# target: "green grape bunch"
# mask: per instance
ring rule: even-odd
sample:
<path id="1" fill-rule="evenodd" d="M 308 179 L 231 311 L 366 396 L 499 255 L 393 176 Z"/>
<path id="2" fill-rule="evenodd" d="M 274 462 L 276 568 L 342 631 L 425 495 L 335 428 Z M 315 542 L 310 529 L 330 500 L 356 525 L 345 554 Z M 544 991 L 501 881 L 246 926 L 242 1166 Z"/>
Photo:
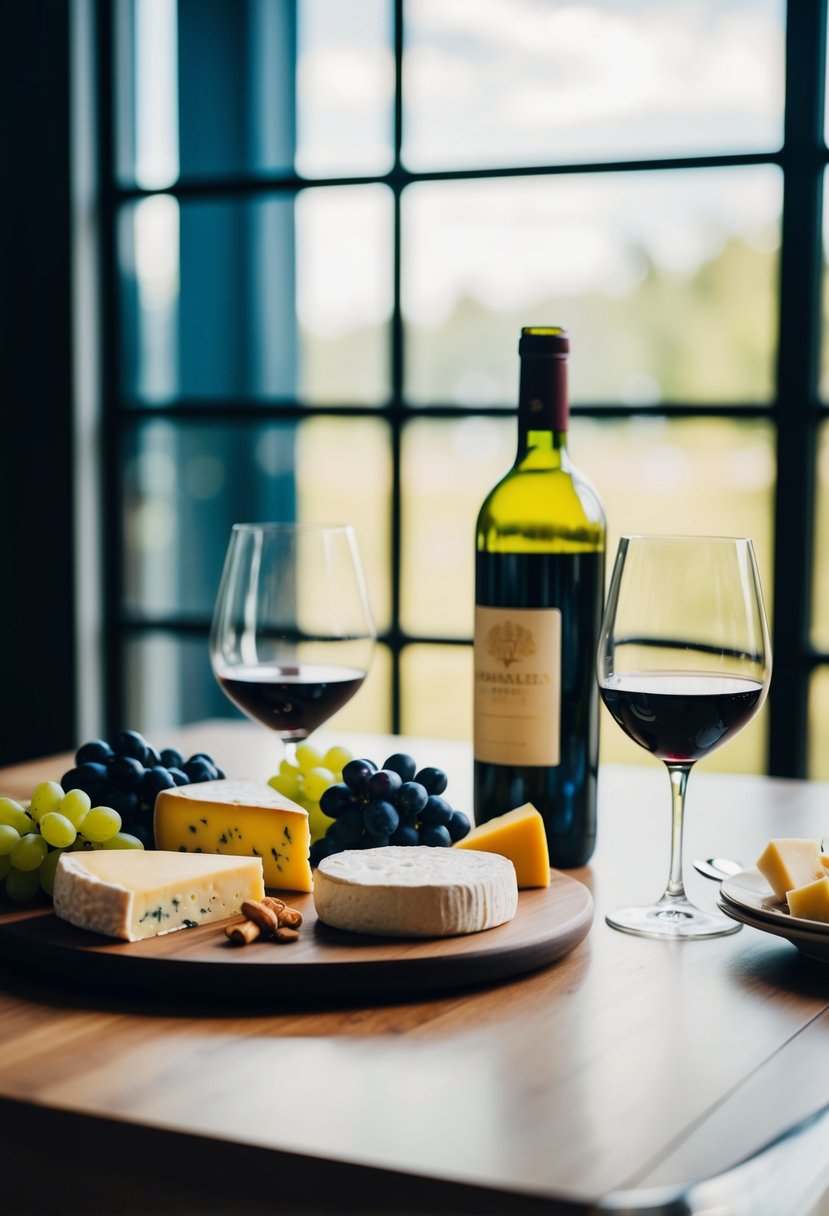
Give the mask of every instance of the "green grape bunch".
<path id="1" fill-rule="evenodd" d="M 62 852 L 93 849 L 140 849 L 145 847 L 137 837 L 122 831 L 121 815 L 114 809 L 105 805 L 93 806 L 90 796 L 79 788 L 65 792 L 60 784 L 54 781 L 43 781 L 36 786 L 27 806 L 8 797 L 0 797 L 0 878 L 5 896 L 16 903 L 30 902 L 43 893 L 51 898 L 57 866 Z"/>

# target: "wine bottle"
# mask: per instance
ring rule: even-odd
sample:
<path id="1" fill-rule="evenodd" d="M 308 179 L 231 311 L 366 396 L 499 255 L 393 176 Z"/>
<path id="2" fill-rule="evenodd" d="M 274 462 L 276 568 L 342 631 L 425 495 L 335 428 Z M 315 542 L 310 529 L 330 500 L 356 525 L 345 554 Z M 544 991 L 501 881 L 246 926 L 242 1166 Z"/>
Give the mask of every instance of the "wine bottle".
<path id="1" fill-rule="evenodd" d="M 486 496 L 477 519 L 476 546 L 474 669 L 474 791 L 476 823 L 481 823 L 529 801 L 543 816 L 552 865 L 561 868 L 585 864 L 595 847 L 599 701 L 595 669 L 595 656 L 604 598 L 605 517 L 597 492 L 572 465 L 567 448 L 569 413 L 567 386 L 568 335 L 563 328 L 523 328 L 519 345 L 521 367 L 518 412 L 518 450 L 514 465 Z"/>

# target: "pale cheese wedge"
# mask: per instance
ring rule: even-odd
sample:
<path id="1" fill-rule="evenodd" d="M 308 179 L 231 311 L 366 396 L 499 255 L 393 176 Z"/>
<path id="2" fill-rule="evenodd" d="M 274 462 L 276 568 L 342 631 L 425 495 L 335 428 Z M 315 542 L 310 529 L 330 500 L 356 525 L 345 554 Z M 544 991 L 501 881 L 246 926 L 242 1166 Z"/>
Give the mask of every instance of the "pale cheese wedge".
<path id="1" fill-rule="evenodd" d="M 90 852 L 66 852 L 60 857 L 55 876 L 53 902 L 56 915 L 80 928 L 133 942 L 178 929 L 188 928 L 239 915 L 243 900 L 260 900 L 265 895 L 261 859 L 143 850 L 101 850 Z"/>
<path id="2" fill-rule="evenodd" d="M 788 892 L 799 887 L 809 884 L 826 875 L 818 844 L 815 840 L 796 838 L 778 838 L 771 840 L 755 863 L 757 868 L 770 885 L 778 900 L 786 901 Z"/>
<path id="3" fill-rule="evenodd" d="M 829 922 L 829 876 L 825 876 L 812 882 L 788 891 L 787 896 L 789 910 L 792 916 L 824 922 Z"/>

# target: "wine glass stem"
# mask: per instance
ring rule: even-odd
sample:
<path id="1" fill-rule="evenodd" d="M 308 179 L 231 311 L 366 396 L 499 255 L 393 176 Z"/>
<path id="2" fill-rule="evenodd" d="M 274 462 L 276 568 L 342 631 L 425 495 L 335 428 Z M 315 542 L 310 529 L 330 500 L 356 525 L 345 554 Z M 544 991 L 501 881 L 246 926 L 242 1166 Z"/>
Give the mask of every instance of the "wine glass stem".
<path id="1" fill-rule="evenodd" d="M 296 765 L 296 751 L 297 741 L 292 739 L 291 740 L 283 739 L 284 759 L 292 765 Z"/>
<path id="2" fill-rule="evenodd" d="M 683 878 L 683 836 L 685 795 L 691 764 L 667 764 L 672 790 L 672 821 L 670 873 L 665 895 L 672 898 L 685 898 Z"/>

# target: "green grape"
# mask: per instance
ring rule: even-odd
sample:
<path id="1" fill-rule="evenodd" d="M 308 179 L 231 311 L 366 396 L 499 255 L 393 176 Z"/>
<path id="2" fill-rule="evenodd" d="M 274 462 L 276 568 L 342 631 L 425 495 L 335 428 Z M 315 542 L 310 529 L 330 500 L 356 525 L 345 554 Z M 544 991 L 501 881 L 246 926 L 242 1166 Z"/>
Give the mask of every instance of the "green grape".
<path id="1" fill-rule="evenodd" d="M 50 851 L 42 863 L 39 872 L 39 878 L 40 886 L 50 897 L 53 893 L 56 869 L 63 850 L 58 848 Z"/>
<path id="2" fill-rule="evenodd" d="M 59 783 L 52 781 L 46 781 L 38 784 L 34 789 L 29 807 L 29 812 L 34 821 L 39 821 L 44 814 L 57 811 L 64 796 L 64 791 Z"/>
<path id="3" fill-rule="evenodd" d="M 322 756 L 317 749 L 306 742 L 298 744 L 296 751 L 296 761 L 302 773 L 307 774 L 311 769 L 322 765 Z"/>
<path id="4" fill-rule="evenodd" d="M 4 879 L 11 869 L 11 856 L 8 854 L 4 855 L 0 855 L 0 880 Z"/>
<path id="5" fill-rule="evenodd" d="M 346 748 L 339 746 L 332 746 L 325 754 L 323 761 L 324 766 L 339 778 L 345 765 L 353 758 L 352 753 Z"/>
<path id="6" fill-rule="evenodd" d="M 5 879 L 5 891 L 7 896 L 15 902 L 26 902 L 34 898 L 40 888 L 39 867 L 26 871 L 11 867 Z"/>
<path id="7" fill-rule="evenodd" d="M 12 865 L 17 871 L 28 872 L 36 871 L 40 866 L 48 851 L 46 842 L 38 833 L 30 832 L 20 838 L 11 853 Z"/>
<path id="8" fill-rule="evenodd" d="M 76 838 L 77 832 L 75 827 L 68 817 L 59 812 L 49 812 L 42 816 L 39 824 L 41 835 L 49 845 L 59 848 L 65 848 L 72 844 Z"/>
<path id="9" fill-rule="evenodd" d="M 318 803 L 320 798 L 326 789 L 335 782 L 335 774 L 325 767 L 317 766 L 305 773 L 303 784 L 303 794 L 311 802 Z"/>
<path id="10" fill-rule="evenodd" d="M 297 776 L 288 774 L 279 773 L 270 778 L 268 784 L 278 792 L 287 798 L 292 799 L 296 799 L 300 792 L 301 784 Z"/>
<path id="11" fill-rule="evenodd" d="M 98 806 L 91 809 L 87 814 L 83 823 L 83 834 L 85 838 L 94 843 L 104 843 L 120 831 L 122 822 L 120 814 L 112 808 L 104 806 Z"/>
<path id="12" fill-rule="evenodd" d="M 83 835 L 78 834 L 74 843 L 69 847 L 69 851 L 73 852 L 78 851 L 90 851 L 102 848 L 102 843 L 94 843 L 90 840 L 86 839 Z"/>
<path id="13" fill-rule="evenodd" d="M 17 829 L 7 824 L 0 824 L 0 856 L 4 856 L 10 854 L 20 839 L 20 834 Z"/>
<path id="14" fill-rule="evenodd" d="M 298 764 L 294 763 L 286 758 L 282 760 L 278 771 L 280 775 L 287 776 L 292 776 L 299 778 L 302 773 Z"/>
<path id="15" fill-rule="evenodd" d="M 119 831 L 114 835 L 104 841 L 101 847 L 105 849 L 143 849 L 144 845 L 139 838 L 131 834 Z"/>
<path id="16" fill-rule="evenodd" d="M 59 808 L 60 814 L 66 817 L 76 830 L 80 830 L 84 818 L 91 807 L 91 798 L 84 790 L 74 789 L 67 792 L 62 799 Z"/>
<path id="17" fill-rule="evenodd" d="M 3 797 L 0 801 L 0 824 L 5 824 L 15 828 L 18 834 L 22 835 L 32 830 L 33 820 L 19 803 L 9 798 Z"/>

